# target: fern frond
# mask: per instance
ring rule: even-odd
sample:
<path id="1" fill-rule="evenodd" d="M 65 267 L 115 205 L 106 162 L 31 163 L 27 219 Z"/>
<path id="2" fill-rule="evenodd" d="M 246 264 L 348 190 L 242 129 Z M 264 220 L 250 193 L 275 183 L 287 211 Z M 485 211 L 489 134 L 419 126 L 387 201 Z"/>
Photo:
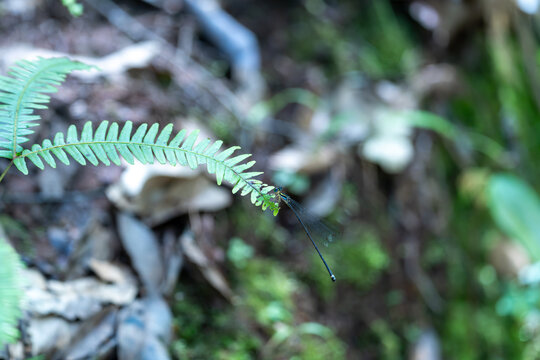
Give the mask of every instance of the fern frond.
<path id="1" fill-rule="evenodd" d="M 2 264 L 0 268 L 0 347 L 7 343 L 13 342 L 17 339 L 19 334 L 16 326 L 20 315 L 19 308 L 22 296 L 22 288 L 20 279 L 21 275 L 20 273 L 23 266 L 17 254 L 9 244 L 2 238 L 0 238 L 0 259 L 2 259 Z"/>
<path id="2" fill-rule="evenodd" d="M 158 125 L 154 124 L 149 129 L 147 124 L 141 124 L 132 135 L 133 125 L 129 120 L 120 131 L 119 123 L 103 121 L 94 132 L 90 121 L 85 124 L 79 138 L 75 125 L 69 126 L 65 139 L 63 133 L 57 133 L 52 141 L 48 139 L 25 150 L 14 158 L 14 164 L 24 175 L 28 173 L 26 160 L 31 160 L 39 169 L 44 169 L 44 162 L 54 168 L 56 164 L 55 157 L 65 164 L 69 164 L 69 156 L 82 165 L 86 165 L 87 161 L 94 165 L 101 163 L 108 165 L 112 163 L 120 166 L 120 156 L 132 165 L 135 159 L 144 164 L 156 161 L 162 164 L 168 163 L 172 165 L 180 164 L 194 169 L 202 164 L 206 164 L 208 172 L 215 175 L 218 186 L 224 181 L 233 185 L 232 193 L 241 191 L 240 196 L 250 195 L 251 202 L 264 210 L 269 207 L 272 211 L 277 212 L 277 206 L 273 200 L 275 196 L 270 192 L 274 187 L 263 183 L 255 178 L 263 172 L 245 172 L 254 166 L 255 161 L 243 162 L 252 155 L 246 154 L 231 157 L 240 147 L 236 146 L 230 147 L 218 153 L 223 143 L 219 140 L 212 143 L 209 138 L 196 143 L 199 131 L 195 130 L 186 136 L 186 130 L 181 130 L 171 139 L 173 124 L 166 125 L 159 133 Z"/>
<path id="3" fill-rule="evenodd" d="M 27 136 L 33 133 L 32 127 L 38 126 L 39 115 L 34 114 L 34 110 L 46 108 L 46 104 L 50 101 L 50 97 L 44 94 L 57 92 L 57 88 L 65 79 L 67 74 L 75 70 L 85 70 L 93 68 L 91 66 L 64 58 L 39 58 L 35 61 L 21 60 L 7 72 L 10 76 L 0 76 L 0 157 L 12 159 L 23 148 L 19 145 L 29 140 Z"/>

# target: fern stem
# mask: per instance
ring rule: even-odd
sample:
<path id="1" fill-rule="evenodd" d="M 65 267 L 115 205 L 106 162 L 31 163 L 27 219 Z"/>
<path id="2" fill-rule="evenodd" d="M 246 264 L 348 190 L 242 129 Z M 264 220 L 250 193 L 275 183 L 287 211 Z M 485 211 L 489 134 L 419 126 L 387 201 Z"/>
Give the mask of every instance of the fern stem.
<path id="1" fill-rule="evenodd" d="M 13 159 L 2 173 L 0 176 L 0 182 L 1 182 L 7 173 L 10 168 L 13 164 Z"/>

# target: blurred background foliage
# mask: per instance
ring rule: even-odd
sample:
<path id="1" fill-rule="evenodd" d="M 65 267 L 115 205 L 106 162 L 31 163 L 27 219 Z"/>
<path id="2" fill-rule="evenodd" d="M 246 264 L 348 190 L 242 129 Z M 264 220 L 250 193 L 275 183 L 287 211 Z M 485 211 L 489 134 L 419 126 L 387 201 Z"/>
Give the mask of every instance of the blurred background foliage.
<path id="1" fill-rule="evenodd" d="M 329 315 L 340 340 L 363 355 L 359 358 L 420 359 L 421 350 L 438 358 L 474 359 L 539 358 L 538 305 L 538 257 L 540 213 L 538 174 L 539 136 L 538 19 L 511 1 L 342 1 L 304 0 L 284 15 L 285 32 L 271 35 L 281 40 L 276 46 L 290 57 L 291 69 L 309 69 L 283 80 L 268 69 L 267 81 L 280 92 L 269 102 L 256 104 L 255 118 L 284 113 L 279 110 L 298 103 L 316 113 L 324 103 L 331 109 L 329 131 L 316 140 L 320 146 L 339 143 L 344 151 L 346 172 L 335 207 L 328 215 L 344 229 L 338 242 L 323 250 L 338 277 L 338 285 L 330 284 L 314 253 L 307 271 L 299 272 L 301 280 L 310 285 L 311 296 L 320 297 L 323 319 Z M 351 122 L 365 121 L 365 114 L 377 116 L 377 104 L 372 101 L 373 92 L 383 98 L 392 118 L 390 127 L 402 125 L 415 131 L 405 131 L 414 148 L 414 156 L 400 169 L 386 167 L 378 158 L 369 158 L 364 151 L 370 136 L 351 144 L 343 136 Z M 314 196 L 315 179 L 298 172 L 277 171 L 273 179 L 304 199 Z M 357 108 L 339 108 L 339 87 L 348 81 L 354 84 Z M 292 86 L 307 87 L 320 98 L 316 100 L 301 92 L 280 89 Z M 384 85 L 395 86 L 389 97 L 385 98 Z M 350 152 L 356 145 L 360 159 Z M 232 4 L 231 9 L 247 15 Z M 427 341 L 426 334 L 436 334 Z M 372 169 L 370 161 L 379 165 Z"/>
<path id="2" fill-rule="evenodd" d="M 337 230 L 337 240 L 320 248 L 338 280 L 332 283 L 293 214 L 284 207 L 277 217 L 256 211 L 239 198 L 227 210 L 212 212 L 210 235 L 213 259 L 232 290 L 228 298 L 188 262 L 169 301 L 174 317 L 170 353 L 178 359 L 540 359 L 540 165 L 540 102 L 538 1 L 502 0 L 380 0 L 374 1 L 340 0 L 254 1 L 226 0 L 221 7 L 256 34 L 261 52 L 261 72 L 267 92 L 239 115 L 222 107 L 225 98 L 206 106 L 206 100 L 174 88 L 173 75 L 157 70 L 151 75 L 134 71 L 130 76 L 159 84 L 158 99 L 168 106 L 155 116 L 164 122 L 177 115 L 197 119 L 197 125 L 251 153 L 268 178 Z M 235 85 L 226 60 L 204 35 L 195 36 L 194 58 L 214 76 L 225 77 Z M 0 221 L 9 236 L 26 249 L 32 237 L 44 236 L 39 225 L 30 231 L 9 213 L 0 215 Z M 173 218 L 175 228 L 189 222 L 193 229 L 196 217 L 191 213 Z M 135 1 L 121 1 L 124 8 L 150 11 Z M 85 6 L 83 19 L 93 12 Z M 162 100 L 168 91 L 173 100 Z"/>

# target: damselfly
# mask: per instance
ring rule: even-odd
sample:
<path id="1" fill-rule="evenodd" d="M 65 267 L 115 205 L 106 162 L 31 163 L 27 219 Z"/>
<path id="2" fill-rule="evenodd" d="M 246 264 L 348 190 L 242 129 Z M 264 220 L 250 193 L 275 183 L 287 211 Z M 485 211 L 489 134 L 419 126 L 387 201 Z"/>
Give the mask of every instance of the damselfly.
<path id="1" fill-rule="evenodd" d="M 330 241 L 333 235 L 331 230 L 325 225 L 315 219 L 315 217 L 310 214 L 297 202 L 289 196 L 282 192 L 282 187 L 278 187 L 273 191 L 277 194 L 278 204 L 282 201 L 291 209 L 302 226 L 311 242 L 317 252 L 328 272 L 332 281 L 336 281 L 336 278 L 330 269 L 328 265 L 317 246 L 310 233 L 309 227 L 314 228 L 320 232 L 329 235 L 330 239 L 325 239 Z"/>

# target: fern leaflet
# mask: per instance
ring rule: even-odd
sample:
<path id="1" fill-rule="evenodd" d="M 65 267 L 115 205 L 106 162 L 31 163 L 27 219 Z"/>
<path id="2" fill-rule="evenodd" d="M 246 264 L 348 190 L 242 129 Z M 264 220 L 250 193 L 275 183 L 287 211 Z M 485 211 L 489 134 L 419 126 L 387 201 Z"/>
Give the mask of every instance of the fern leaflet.
<path id="1" fill-rule="evenodd" d="M 0 157 L 13 159 L 22 149 L 21 144 L 28 141 L 28 135 L 34 133 L 32 127 L 38 126 L 39 115 L 34 114 L 34 110 L 46 108 L 50 98 L 47 94 L 56 92 L 58 87 L 65 79 L 67 74 L 74 70 L 85 70 L 93 68 L 91 66 L 64 58 L 53 58 L 47 59 L 40 58 L 36 61 L 21 60 L 9 70 L 9 76 L 0 76 Z"/>
<path id="2" fill-rule="evenodd" d="M 170 140 L 174 126 L 170 123 L 160 131 L 158 124 L 153 124 L 149 129 L 147 124 L 141 124 L 132 135 L 133 125 L 129 120 L 122 128 L 115 122 L 103 121 L 94 132 L 90 121 L 85 124 L 79 138 L 75 125 L 70 125 L 65 138 L 63 133 L 57 133 L 52 141 L 47 139 L 40 144 L 33 145 L 31 149 L 26 149 L 14 158 L 14 165 L 25 174 L 29 173 L 25 161 L 29 160 L 41 169 L 45 168 L 43 161 L 52 167 L 56 167 L 55 157 L 68 166 L 70 157 L 82 165 L 86 165 L 87 161 L 94 165 L 101 163 L 108 165 L 112 164 L 121 165 L 120 156 L 132 165 L 135 158 L 143 164 L 153 163 L 155 159 L 162 164 L 189 166 L 193 169 L 205 163 L 209 173 L 215 174 L 218 186 L 225 180 L 233 185 L 232 193 L 241 191 L 240 196 L 250 195 L 251 202 L 264 210 L 269 207 L 276 213 L 278 208 L 273 200 L 275 196 L 269 192 L 275 188 L 256 179 L 263 172 L 245 172 L 254 165 L 255 161 L 243 162 L 252 155 L 244 154 L 231 157 L 240 147 L 236 146 L 230 147 L 218 153 L 223 143 L 219 140 L 211 143 L 210 138 L 197 142 L 199 130 L 194 130 L 188 136 L 185 129 L 179 132 Z"/>

